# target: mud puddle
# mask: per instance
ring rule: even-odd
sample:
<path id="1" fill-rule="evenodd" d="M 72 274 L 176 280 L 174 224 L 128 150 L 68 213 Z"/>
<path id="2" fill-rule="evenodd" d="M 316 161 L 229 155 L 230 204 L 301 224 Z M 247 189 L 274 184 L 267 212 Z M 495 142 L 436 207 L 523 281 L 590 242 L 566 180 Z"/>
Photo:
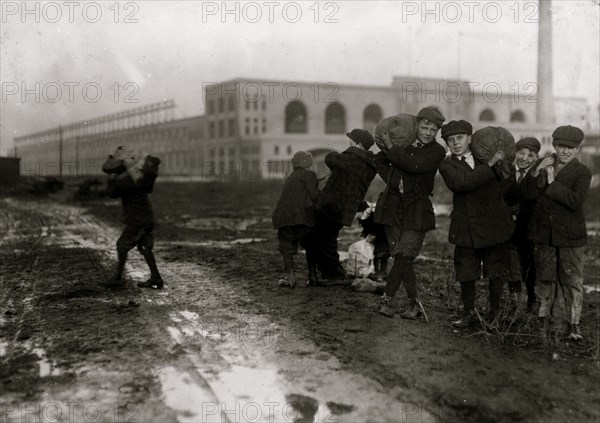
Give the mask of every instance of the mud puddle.
<path id="1" fill-rule="evenodd" d="M 46 351 L 41 348 L 33 348 L 32 351 L 38 358 L 37 363 L 39 367 L 39 377 L 43 378 L 51 376 L 59 376 L 61 373 L 60 369 L 57 367 L 55 362 L 50 361 L 47 357 Z"/>
<path id="2" fill-rule="evenodd" d="M 329 353 L 321 351 L 314 342 L 314 334 L 305 332 L 289 321 L 273 322 L 269 316 L 245 311 L 233 316 L 229 312 L 217 313 L 212 310 L 209 316 L 190 304 L 189 308 L 170 311 L 167 330 L 173 342 L 182 348 L 208 389 L 200 389 L 195 407 L 182 407 L 185 411 L 178 414 L 181 423 L 200 414 L 204 421 L 221 418 L 224 414 L 231 421 L 275 422 L 320 422 L 397 421 L 398 416 L 405 416 L 404 421 L 436 421 L 435 417 L 425 410 L 418 416 L 407 415 L 407 405 L 398 400 L 398 392 L 387 392 L 378 382 L 343 370 L 337 358 Z M 210 281 L 210 296 L 245 301 L 244 293 L 237 292 L 221 282 L 218 276 L 192 263 L 177 263 L 177 273 L 187 275 L 194 280 Z M 193 379 L 189 374 L 178 374 L 174 369 L 160 369 L 156 372 L 167 382 L 174 377 L 184 381 L 178 385 L 169 382 L 168 389 L 163 388 L 164 401 L 174 404 L 187 393 L 179 391 L 188 389 Z M 205 400 L 212 395 L 215 399 Z"/>
<path id="3" fill-rule="evenodd" d="M 152 364 L 152 373 L 158 382 L 161 399 L 176 415 L 179 422 L 206 421 L 302 422 L 349 421 L 396 421 L 407 408 L 398 398 L 398 393 L 387 390 L 377 381 L 344 370 L 335 356 L 318 348 L 314 341 L 315 336 L 288 320 L 274 322 L 269 315 L 255 312 L 253 307 L 241 307 L 235 304 L 251 304 L 256 300 L 226 282 L 212 269 L 188 262 L 177 261 L 164 266 L 168 289 L 161 291 L 142 291 L 135 302 L 167 310 L 168 320 L 160 320 L 160 330 L 170 339 L 173 358 L 166 360 L 160 365 Z M 59 221 L 45 226 L 40 232 L 45 244 L 64 247 L 85 245 L 105 257 L 114 256 L 113 246 L 119 232 L 113 228 L 105 228 L 93 219 L 87 218 L 80 210 L 63 207 Z M 29 348 L 35 355 L 39 370 L 39 376 L 43 378 L 60 375 L 60 370 L 41 347 Z M 133 283 L 144 278 L 145 262 L 136 254 L 131 254 L 126 267 L 127 276 Z M 53 393 L 54 398 L 66 398 L 77 393 L 76 398 L 98 398 L 86 391 L 82 380 L 68 389 Z M 225 249 L 231 245 L 267 242 L 261 238 L 239 238 L 229 241 L 207 242 L 206 246 Z M 234 230 L 240 230 L 261 222 L 255 219 L 235 220 Z M 95 379 L 98 366 L 91 363 L 85 372 L 77 372 L 82 377 Z M 120 390 L 114 393 L 102 392 L 100 398 L 113 400 L 129 393 Z M 131 376 L 127 371 L 116 373 L 109 378 L 125 383 Z M 159 243 L 158 253 L 179 243 Z M 194 223 L 214 225 L 216 221 L 201 220 Z M 436 421 L 431 414 L 426 413 L 427 421 Z M 148 317 L 149 310 L 140 309 Z M 5 345 L 3 354 L 10 353 Z"/>
<path id="4" fill-rule="evenodd" d="M 260 243 L 264 243 L 268 240 L 264 238 L 238 238 L 233 240 L 223 241 L 217 241 L 213 240 L 193 242 L 191 241 L 182 241 L 162 242 L 157 245 L 158 249 L 167 249 L 172 246 L 179 247 L 177 246 L 186 247 L 200 247 L 221 248 L 225 249 L 230 248 L 237 245 L 242 245 Z"/>
<path id="5" fill-rule="evenodd" d="M 594 292 L 600 292 L 600 285 L 596 285 L 586 284 L 583 286 L 585 294 L 588 294 Z"/>
<path id="6" fill-rule="evenodd" d="M 185 223 L 185 227 L 195 229 L 205 230 L 224 229 L 236 232 L 244 231 L 252 227 L 268 221 L 262 218 L 228 218 L 210 217 L 208 218 L 193 218 Z"/>

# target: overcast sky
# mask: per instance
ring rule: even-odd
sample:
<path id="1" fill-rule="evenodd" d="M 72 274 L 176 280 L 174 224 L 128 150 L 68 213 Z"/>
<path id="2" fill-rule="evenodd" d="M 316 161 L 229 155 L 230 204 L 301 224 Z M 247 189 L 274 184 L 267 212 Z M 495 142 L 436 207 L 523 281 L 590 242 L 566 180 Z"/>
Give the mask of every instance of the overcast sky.
<path id="1" fill-rule="evenodd" d="M 389 86 L 394 75 L 404 75 L 446 78 L 461 78 L 481 84 L 495 82 L 506 90 L 536 81 L 537 51 L 537 1 L 460 1 L 338 1 L 334 2 L 288 1 L 227 2 L 228 14 L 223 13 L 222 2 L 181 1 L 89 2 L 28 2 L 26 12 L 21 1 L 2 1 L 0 70 L 2 85 L 0 155 L 12 155 L 12 137 L 143 105 L 169 98 L 177 101 L 179 118 L 203 113 L 202 84 L 240 77 Z M 600 103 L 599 0 L 553 1 L 554 91 L 555 96 L 584 97 L 592 104 Z"/>

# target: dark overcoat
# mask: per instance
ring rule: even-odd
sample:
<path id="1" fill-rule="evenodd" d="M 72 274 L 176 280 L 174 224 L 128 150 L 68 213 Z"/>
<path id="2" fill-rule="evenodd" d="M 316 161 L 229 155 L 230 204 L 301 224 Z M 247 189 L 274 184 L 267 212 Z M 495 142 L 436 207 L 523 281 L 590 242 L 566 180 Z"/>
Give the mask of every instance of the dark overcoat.
<path id="1" fill-rule="evenodd" d="M 510 209 L 503 198 L 503 191 L 495 173 L 486 163 L 481 163 L 475 159 L 475 168 L 473 169 L 465 162 L 460 161 L 456 156 L 452 155 L 440 164 L 439 170 L 447 186 L 453 193 L 453 208 L 449 233 L 449 242 L 458 246 L 472 248 L 484 248 L 499 244 L 509 240 L 513 233 L 515 228 Z"/>
<path id="2" fill-rule="evenodd" d="M 332 172 L 316 201 L 316 210 L 331 220 L 345 226 L 350 226 L 356 215 L 358 208 L 364 199 L 367 191 L 376 173 L 373 163 L 373 153 L 353 146 L 341 153 L 331 152 L 325 158 L 325 162 Z"/>
<path id="3" fill-rule="evenodd" d="M 314 202 L 318 194 L 318 180 L 316 174 L 311 170 L 298 168 L 291 173 L 284 183 L 281 195 L 272 214 L 272 221 L 275 229 L 285 226 L 302 225 L 313 226 L 315 222 L 314 217 Z"/>
<path id="4" fill-rule="evenodd" d="M 377 172 L 387 184 L 384 192 L 380 195 L 376 208 L 375 222 L 388 225 L 400 224 L 402 230 L 428 231 L 435 228 L 435 219 L 433 207 L 430 198 L 433 193 L 435 176 L 439 165 L 446 155 L 445 149 L 435 141 L 425 144 L 418 148 L 411 145 L 405 148 L 394 147 L 386 153 L 381 152 L 377 154 L 374 161 Z M 400 193 L 400 181 L 402 181 L 403 194 Z"/>
<path id="5" fill-rule="evenodd" d="M 515 231 L 511 239 L 516 243 L 526 240 L 528 237 L 528 229 L 536 202 L 536 199 L 528 199 L 523 196 L 523 188 L 527 181 L 532 178 L 532 172 L 533 166 L 527 172 L 521 182 L 517 183 L 516 171 L 512 172 L 509 178 L 510 185 L 504 195 L 505 200 L 511 208 L 512 213 L 515 218 Z"/>
<path id="6" fill-rule="evenodd" d="M 154 219 L 152 207 L 145 189 L 135 184 L 132 178 L 128 172 L 123 172 L 115 179 L 108 179 L 107 194 L 112 198 L 121 198 L 122 204 L 122 222 L 128 225 L 145 226 L 154 225 Z"/>
<path id="7" fill-rule="evenodd" d="M 553 184 L 539 183 L 542 176 L 532 177 L 523 184 L 522 194 L 528 199 L 537 199 L 529 227 L 529 237 L 536 242 L 557 247 L 577 247 L 586 245 L 587 241 L 586 223 L 583 211 L 583 205 L 591 184 L 591 170 L 574 158 L 556 174 Z"/>

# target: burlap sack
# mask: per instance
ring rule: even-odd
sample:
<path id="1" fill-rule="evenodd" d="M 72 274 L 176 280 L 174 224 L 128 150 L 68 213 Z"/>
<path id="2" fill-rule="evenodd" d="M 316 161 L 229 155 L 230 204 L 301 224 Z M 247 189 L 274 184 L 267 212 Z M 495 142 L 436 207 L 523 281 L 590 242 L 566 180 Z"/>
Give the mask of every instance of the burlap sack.
<path id="1" fill-rule="evenodd" d="M 416 116 L 409 114 L 402 113 L 394 116 L 387 117 L 381 120 L 377 125 L 374 132 L 375 137 L 385 132 L 388 132 L 394 145 L 402 147 L 406 147 L 414 142 L 417 137 L 417 129 Z"/>
<path id="2" fill-rule="evenodd" d="M 158 175 L 158 171 L 160 159 L 125 146 L 118 146 L 114 152 L 106 161 L 103 166 L 103 171 L 107 173 L 120 173 L 126 170 L 133 180 L 135 184 L 141 187 L 146 192 L 150 193 L 153 189 L 154 183 Z"/>
<path id="3" fill-rule="evenodd" d="M 475 158 L 483 162 L 489 161 L 496 152 L 503 151 L 505 155 L 504 160 L 500 161 L 498 165 L 505 176 L 510 172 L 510 165 L 514 162 L 516 155 L 516 146 L 514 138 L 508 130 L 502 127 L 493 127 L 489 126 L 478 130 L 473 134 L 470 148 Z"/>

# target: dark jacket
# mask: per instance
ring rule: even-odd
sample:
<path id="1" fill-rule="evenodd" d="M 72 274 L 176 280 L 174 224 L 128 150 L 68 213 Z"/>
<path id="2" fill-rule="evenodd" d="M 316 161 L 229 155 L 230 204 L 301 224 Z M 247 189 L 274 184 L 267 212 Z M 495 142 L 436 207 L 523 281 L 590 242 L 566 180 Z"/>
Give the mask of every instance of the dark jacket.
<path id="1" fill-rule="evenodd" d="M 306 225 L 310 226 L 314 225 L 314 218 L 313 205 L 318 193 L 318 182 L 316 174 L 311 170 L 298 168 L 293 171 L 286 180 L 283 186 L 282 192 L 272 215 L 273 226 L 277 229 L 284 226 L 301 225 Z"/>
<path id="2" fill-rule="evenodd" d="M 341 153 L 331 152 L 325 158 L 325 162 L 332 172 L 316 201 L 316 210 L 331 220 L 345 226 L 351 226 L 358 208 L 364 199 L 367 191 L 376 173 L 373 163 L 373 153 L 353 146 Z"/>
<path id="3" fill-rule="evenodd" d="M 583 204 L 589 190 L 591 181 L 591 171 L 577 160 L 573 159 L 555 175 L 555 179 L 552 184 L 538 184 L 541 176 L 531 177 L 523 187 L 522 191 L 525 198 L 530 199 L 537 199 L 529 227 L 529 237 L 536 242 L 557 247 L 579 247 L 587 244 L 587 232 L 585 219 L 583 211 Z"/>
<path id="4" fill-rule="evenodd" d="M 494 171 L 485 163 L 481 163 L 475 159 L 475 170 L 452 155 L 440 164 L 439 170 L 448 188 L 454 193 L 449 234 L 449 242 L 458 246 L 472 248 L 483 248 L 499 244 L 509 240 L 513 233 L 515 227 L 509 206 L 504 201 L 501 186 Z"/>
<path id="5" fill-rule="evenodd" d="M 152 208 L 144 188 L 136 185 L 128 172 L 123 172 L 114 180 L 109 179 L 107 189 L 108 195 L 112 198 L 117 198 L 121 197 L 123 212 L 122 219 L 125 224 L 131 225 L 144 226 L 153 225 L 154 221 Z"/>
<path id="6" fill-rule="evenodd" d="M 387 225 L 400 224 L 403 230 L 429 231 L 435 228 L 435 219 L 433 207 L 429 197 L 433 194 L 434 181 L 437 170 L 446 153 L 444 148 L 434 141 L 417 148 L 413 146 L 404 148 L 394 147 L 386 154 L 382 152 L 378 153 L 374 161 L 378 173 L 387 184 L 385 191 L 380 195 L 376 208 L 376 222 Z M 403 194 L 399 191 L 400 180 L 402 180 Z"/>
<path id="7" fill-rule="evenodd" d="M 532 178 L 532 165 L 521 182 L 517 183 L 516 169 L 512 172 L 509 178 L 510 185 L 504 195 L 504 199 L 510 207 L 516 227 L 512 239 L 513 242 L 518 243 L 527 239 L 528 235 L 528 228 L 536 203 L 536 199 L 525 199 L 523 193 L 523 188 L 527 181 Z"/>

